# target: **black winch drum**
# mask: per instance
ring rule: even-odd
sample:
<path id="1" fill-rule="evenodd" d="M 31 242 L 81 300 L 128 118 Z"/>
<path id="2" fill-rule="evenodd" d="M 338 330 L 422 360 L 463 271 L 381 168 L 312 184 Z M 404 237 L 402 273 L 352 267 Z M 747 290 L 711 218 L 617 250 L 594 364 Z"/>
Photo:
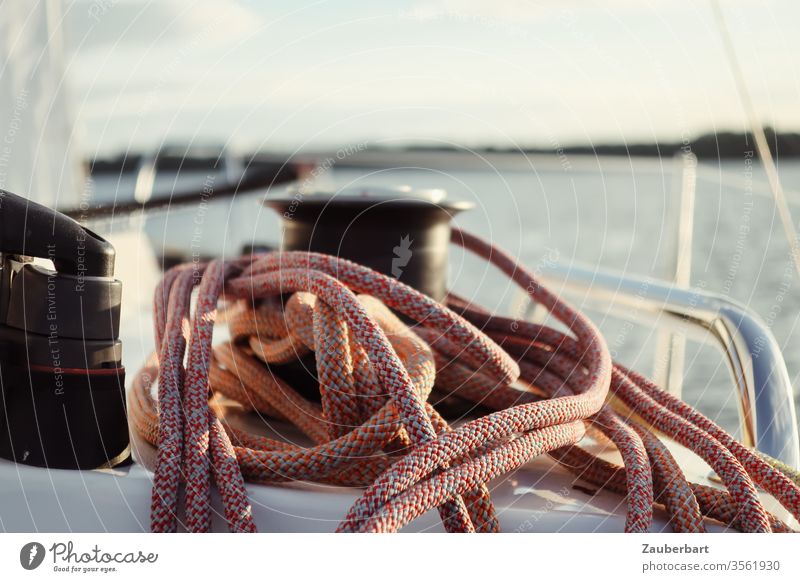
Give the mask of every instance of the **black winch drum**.
<path id="1" fill-rule="evenodd" d="M 395 278 L 439 301 L 444 300 L 447 292 L 448 257 L 451 219 L 459 212 L 472 208 L 471 202 L 449 202 L 443 190 L 414 190 L 406 187 L 390 188 L 372 187 L 344 189 L 340 191 L 295 189 L 280 197 L 268 197 L 264 203 L 281 215 L 283 230 L 281 249 L 324 253 L 353 261 Z"/>
<path id="2" fill-rule="evenodd" d="M 440 302 L 444 300 L 447 294 L 448 254 L 452 218 L 460 212 L 472 208 L 472 203 L 447 201 L 444 190 L 414 190 L 408 187 L 346 188 L 342 191 L 293 189 L 283 196 L 266 198 L 264 203 L 281 215 L 283 231 L 281 250 L 317 252 L 332 255 L 361 264 L 381 273 L 391 276 Z M 315 375 L 316 363 L 313 353 L 295 362 L 269 368 L 277 375 L 299 389 L 306 397 L 319 398 L 318 385 Z"/>
<path id="3" fill-rule="evenodd" d="M 115 251 L 110 243 L 66 216 L 14 194 L 0 190 L 0 456 L 18 463 L 54 469 L 93 469 L 118 465 L 130 461 L 130 451 L 119 327 L 122 285 L 114 276 Z M 54 269 L 34 263 L 34 258 L 51 260 Z"/>

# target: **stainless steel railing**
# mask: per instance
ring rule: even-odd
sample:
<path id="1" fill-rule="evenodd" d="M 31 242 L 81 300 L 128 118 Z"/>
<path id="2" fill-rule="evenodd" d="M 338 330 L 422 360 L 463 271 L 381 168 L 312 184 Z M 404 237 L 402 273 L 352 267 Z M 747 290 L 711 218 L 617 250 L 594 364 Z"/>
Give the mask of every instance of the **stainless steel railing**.
<path id="1" fill-rule="evenodd" d="M 581 308 L 595 308 L 625 319 L 636 313 L 636 319 L 651 317 L 658 327 L 665 326 L 695 339 L 710 340 L 722 350 L 737 392 L 742 436 L 745 443 L 795 468 L 800 468 L 800 445 L 792 384 L 779 347 L 769 328 L 752 310 L 722 295 L 696 289 L 674 286 L 654 279 L 638 278 L 603 270 L 572 266 L 548 265 L 542 272 L 543 277 L 564 292 L 576 297 Z"/>

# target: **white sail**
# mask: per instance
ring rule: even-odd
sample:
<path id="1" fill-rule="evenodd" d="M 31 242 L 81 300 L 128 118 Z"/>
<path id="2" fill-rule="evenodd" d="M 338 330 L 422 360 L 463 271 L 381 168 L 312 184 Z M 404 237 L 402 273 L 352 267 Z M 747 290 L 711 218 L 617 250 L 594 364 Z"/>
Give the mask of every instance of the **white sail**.
<path id="1" fill-rule="evenodd" d="M 50 206 L 75 206 L 79 202 L 82 183 L 79 158 L 74 145 L 73 125 L 68 111 L 67 84 L 64 77 L 65 54 L 62 30 L 63 23 L 61 0 L 54 0 L 32 3 L 27 0 L 5 0 L 2 5 L 2 17 L 0 21 L 0 187 Z"/>

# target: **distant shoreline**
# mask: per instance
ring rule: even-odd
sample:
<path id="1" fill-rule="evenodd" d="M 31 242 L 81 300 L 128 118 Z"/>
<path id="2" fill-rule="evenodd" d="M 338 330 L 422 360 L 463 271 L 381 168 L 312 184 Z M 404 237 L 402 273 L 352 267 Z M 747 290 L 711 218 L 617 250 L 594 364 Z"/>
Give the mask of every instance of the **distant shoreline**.
<path id="1" fill-rule="evenodd" d="M 566 157 L 571 156 L 601 156 L 631 158 L 670 158 L 682 152 L 692 152 L 700 161 L 719 160 L 740 160 L 746 158 L 758 158 L 752 133 L 721 132 L 714 134 L 704 134 L 689 140 L 646 143 L 616 143 L 555 145 L 550 147 L 534 146 L 517 148 L 494 146 L 462 146 L 419 144 L 388 146 L 371 144 L 358 146 L 350 155 L 339 155 L 345 148 L 333 152 L 301 153 L 291 156 L 285 154 L 260 152 L 242 154 L 240 158 L 244 165 L 256 171 L 263 164 L 269 165 L 288 158 L 307 162 L 328 157 L 338 167 L 367 167 L 390 164 L 393 155 L 412 154 L 415 158 L 431 154 L 443 154 L 451 158 L 453 154 L 469 153 L 489 156 L 506 154 Z M 224 148 L 198 151 L 189 145 L 183 146 L 172 144 L 158 155 L 157 169 L 170 170 L 203 170 L 217 168 L 224 155 Z M 93 174 L 135 173 L 152 153 L 130 151 L 125 153 L 110 154 L 87 161 L 88 170 Z M 800 133 L 777 133 L 768 128 L 765 133 L 775 160 L 800 158 Z"/>
<path id="2" fill-rule="evenodd" d="M 642 157 L 671 157 L 683 151 L 690 151 L 699 159 L 741 159 L 745 157 L 758 157 L 752 133 L 721 132 L 714 134 L 704 134 L 687 141 L 670 141 L 647 143 L 632 143 L 570 144 L 562 146 L 545 147 L 537 146 L 517 148 L 491 146 L 470 148 L 470 151 L 492 153 L 519 153 L 537 155 L 580 155 Z M 800 158 L 800 133 L 777 133 L 768 128 L 765 132 L 772 154 L 776 159 L 789 158 Z M 411 145 L 391 149 L 410 152 L 440 152 L 463 151 L 463 148 L 447 146 L 434 146 L 418 144 Z M 389 152 L 390 148 L 379 148 Z"/>

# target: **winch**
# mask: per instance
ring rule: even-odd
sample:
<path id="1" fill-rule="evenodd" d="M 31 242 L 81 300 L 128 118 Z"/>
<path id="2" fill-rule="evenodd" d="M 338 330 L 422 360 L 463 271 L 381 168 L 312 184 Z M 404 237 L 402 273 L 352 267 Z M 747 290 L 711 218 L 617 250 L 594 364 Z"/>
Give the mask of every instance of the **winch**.
<path id="1" fill-rule="evenodd" d="M 340 190 L 295 188 L 282 197 L 268 197 L 264 203 L 281 214 L 283 230 L 281 250 L 317 252 L 347 259 L 393 277 L 441 302 L 447 294 L 448 252 L 450 240 L 450 222 L 455 215 L 474 206 L 469 202 L 447 200 L 445 190 L 371 186 L 344 188 Z"/>
<path id="2" fill-rule="evenodd" d="M 439 302 L 444 301 L 447 294 L 448 256 L 451 234 L 451 220 L 457 214 L 474 206 L 470 202 L 449 200 L 443 189 L 413 189 L 407 186 L 390 187 L 370 185 L 345 187 L 340 189 L 293 187 L 283 196 L 268 196 L 263 203 L 280 214 L 282 229 L 281 250 L 322 253 L 349 260 L 387 275 L 420 291 Z M 306 396 L 315 399 L 319 399 L 316 354 L 311 352 L 287 363 L 273 367 L 274 373 L 296 387 Z"/>
<path id="3" fill-rule="evenodd" d="M 115 250 L 110 243 L 70 218 L 12 193 L 0 190 L 0 395 L 0 456 L 23 464 L 62 469 L 91 469 L 123 463 L 130 459 L 129 437 L 126 413 L 122 351 L 119 332 L 122 283 L 114 278 Z"/>

